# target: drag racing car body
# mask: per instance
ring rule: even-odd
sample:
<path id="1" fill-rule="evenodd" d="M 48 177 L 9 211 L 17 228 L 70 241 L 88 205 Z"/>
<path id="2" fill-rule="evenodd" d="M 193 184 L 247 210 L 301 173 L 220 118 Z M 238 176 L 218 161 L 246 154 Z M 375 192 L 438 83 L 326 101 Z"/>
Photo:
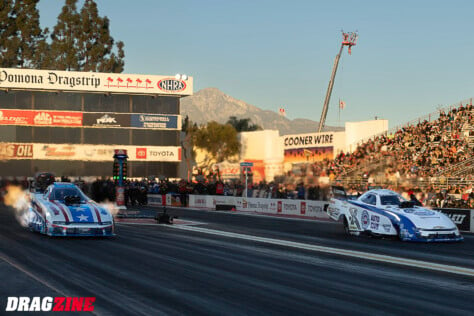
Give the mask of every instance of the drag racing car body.
<path id="1" fill-rule="evenodd" d="M 335 220 L 342 220 L 347 233 L 353 235 L 358 235 L 361 233 L 367 233 L 376 236 L 397 236 L 404 241 L 436 242 L 441 241 L 459 241 L 464 240 L 457 227 L 449 217 L 437 211 L 431 210 L 423 207 L 415 206 L 413 202 L 405 200 L 401 195 L 391 190 L 381 189 L 370 190 L 363 194 L 355 200 L 348 199 L 343 188 L 339 187 L 333 187 L 333 196 L 327 209 L 328 215 Z"/>
<path id="2" fill-rule="evenodd" d="M 71 183 L 55 182 L 49 185 L 46 189 L 31 193 L 31 203 L 28 211 L 27 220 L 27 224 L 30 229 L 50 236 L 114 236 L 114 222 L 112 214 L 105 208 L 89 198 L 75 185 Z"/>

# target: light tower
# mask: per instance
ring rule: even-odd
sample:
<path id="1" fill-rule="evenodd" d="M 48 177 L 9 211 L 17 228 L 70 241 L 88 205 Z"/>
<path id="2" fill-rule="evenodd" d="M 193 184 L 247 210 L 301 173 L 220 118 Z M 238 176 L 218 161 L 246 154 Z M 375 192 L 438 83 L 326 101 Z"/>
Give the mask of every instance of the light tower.
<path id="1" fill-rule="evenodd" d="M 339 52 L 335 59 L 331 77 L 329 83 L 324 103 L 323 109 L 319 123 L 318 132 L 321 132 L 325 124 L 328 108 L 332 92 L 333 87 L 338 65 L 344 46 L 348 46 L 348 51 L 351 55 L 351 47 L 355 45 L 357 40 L 358 36 L 357 32 L 350 32 L 348 33 L 342 32 L 343 39 L 341 45 Z"/>

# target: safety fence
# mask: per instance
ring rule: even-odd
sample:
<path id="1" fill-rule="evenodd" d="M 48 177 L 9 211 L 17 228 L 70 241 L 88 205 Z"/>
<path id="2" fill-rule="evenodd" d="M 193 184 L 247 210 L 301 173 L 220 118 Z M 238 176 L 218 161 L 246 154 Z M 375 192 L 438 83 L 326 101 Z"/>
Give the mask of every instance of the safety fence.
<path id="1" fill-rule="evenodd" d="M 188 203 L 187 207 L 205 210 L 218 210 L 222 206 L 228 206 L 226 209 L 238 212 L 245 212 L 270 215 L 303 218 L 322 220 L 330 220 L 325 210 L 329 202 L 327 201 L 301 200 L 254 198 L 227 196 L 197 195 L 187 195 Z M 474 210 L 466 209 L 444 208 L 433 208 L 449 216 L 462 232 L 474 232 Z M 153 206 L 168 206 L 185 207 L 181 200 L 182 195 L 176 194 L 168 194 L 164 195 L 148 195 L 148 205 Z"/>
<path id="2" fill-rule="evenodd" d="M 296 217 L 304 217 L 324 220 L 328 220 L 329 218 L 325 211 L 325 206 L 330 202 L 326 201 L 302 200 L 279 199 L 257 198 L 252 198 L 229 196 L 193 195 L 187 195 L 188 203 L 188 207 L 206 210 L 214 210 L 218 209 L 222 206 L 228 206 L 228 209 L 232 209 L 239 212 L 248 212 Z M 165 195 L 148 195 L 148 205 L 153 206 L 184 206 L 181 200 L 182 195 L 176 194 L 169 194 Z"/>

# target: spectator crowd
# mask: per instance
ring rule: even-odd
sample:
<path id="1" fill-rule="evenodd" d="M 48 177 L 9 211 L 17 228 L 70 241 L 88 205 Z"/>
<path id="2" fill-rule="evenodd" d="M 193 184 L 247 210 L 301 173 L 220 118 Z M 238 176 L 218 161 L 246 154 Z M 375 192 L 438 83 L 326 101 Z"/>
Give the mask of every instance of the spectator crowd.
<path id="1" fill-rule="evenodd" d="M 471 104 L 440 112 L 438 119 L 431 121 L 425 120 L 399 129 L 394 133 L 377 136 L 361 144 L 351 153 L 340 153 L 332 160 L 327 159 L 313 163 L 300 165 L 285 175 L 276 178 L 271 182 L 249 183 L 246 196 L 266 198 L 328 200 L 330 184 L 343 184 L 351 195 L 358 195 L 372 186 L 381 186 L 403 193 L 407 198 L 414 196 L 424 205 L 435 207 L 461 207 L 474 208 L 474 194 L 472 186 L 474 181 L 472 163 L 470 171 L 459 177 L 457 182 L 447 184 L 440 180 L 451 178 L 465 167 L 460 164 L 474 156 L 474 143 L 466 132 L 473 130 L 472 125 L 474 112 Z M 239 180 L 223 182 L 215 174 L 197 181 L 144 179 L 133 181 L 124 181 L 126 205 L 146 205 L 148 194 L 179 194 L 185 203 L 187 194 L 231 195 L 236 196 L 245 195 L 244 182 Z M 97 179 L 91 183 L 76 181 L 83 191 L 96 201 L 115 200 L 115 183 L 110 179 Z M 0 187 L 4 188 L 8 181 L 0 179 Z M 435 176 L 443 174 L 435 182 L 431 181 Z M 352 177 L 359 178 L 354 182 L 346 181 Z"/>

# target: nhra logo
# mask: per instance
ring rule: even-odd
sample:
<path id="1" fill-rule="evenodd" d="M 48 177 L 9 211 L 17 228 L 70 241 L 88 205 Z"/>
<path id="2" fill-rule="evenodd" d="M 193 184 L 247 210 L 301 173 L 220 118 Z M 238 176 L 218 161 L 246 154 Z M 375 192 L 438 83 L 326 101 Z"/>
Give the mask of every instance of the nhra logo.
<path id="1" fill-rule="evenodd" d="M 136 151 L 136 155 L 137 159 L 146 159 L 147 157 L 147 152 L 146 148 L 137 148 Z"/>
<path id="2" fill-rule="evenodd" d="M 52 116 L 45 112 L 39 112 L 34 118 L 34 123 L 40 125 L 48 125 L 52 124 Z"/>
<path id="3" fill-rule="evenodd" d="M 184 81 L 170 78 L 168 79 L 164 79 L 159 81 L 157 85 L 160 90 L 177 92 L 182 91 L 186 88 L 186 84 Z"/>
<path id="4" fill-rule="evenodd" d="M 278 201 L 277 204 L 277 211 L 278 213 L 282 213 L 282 201 Z"/>

